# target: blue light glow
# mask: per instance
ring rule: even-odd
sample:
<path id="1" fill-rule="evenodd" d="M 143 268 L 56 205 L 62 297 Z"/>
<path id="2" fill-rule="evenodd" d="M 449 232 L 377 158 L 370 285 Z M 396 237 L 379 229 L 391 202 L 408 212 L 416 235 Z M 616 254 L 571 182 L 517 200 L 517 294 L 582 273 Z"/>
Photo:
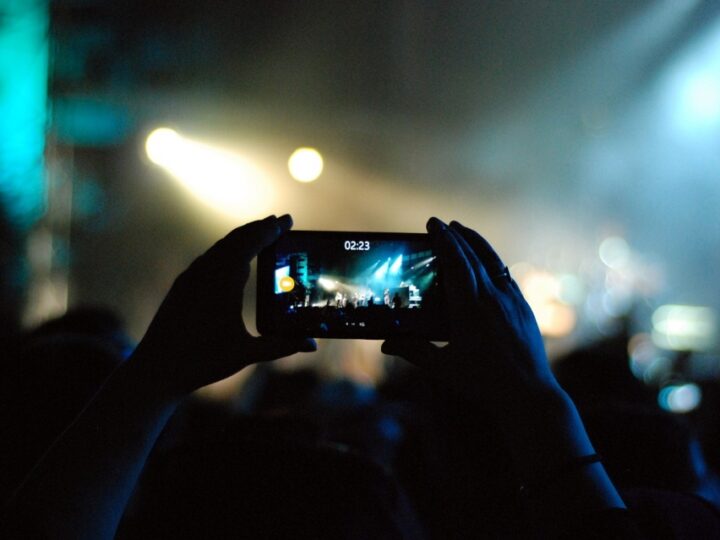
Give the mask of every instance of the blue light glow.
<path id="1" fill-rule="evenodd" d="M 686 413 L 695 409 L 699 406 L 702 399 L 702 394 L 700 388 L 695 384 L 689 383 L 687 384 L 667 386 L 661 390 L 658 396 L 658 402 L 661 408 L 668 411 L 676 413 Z"/>
<path id="2" fill-rule="evenodd" d="M 396 275 L 400 272 L 403 259 L 403 255 L 401 253 L 395 260 L 390 267 L 389 270 L 390 275 Z"/>
<path id="3" fill-rule="evenodd" d="M 389 266 L 390 260 L 389 258 L 388 261 L 385 262 L 374 272 L 373 277 L 376 279 L 380 280 L 385 278 L 387 274 Z"/>
<path id="4" fill-rule="evenodd" d="M 13 222 L 22 227 L 28 227 L 43 214 L 45 202 L 45 185 L 43 165 L 43 157 L 45 141 L 48 63 L 48 1 L 26 2 L 0 1 L 2 20 L 0 27 L 0 137 L 0 201 Z"/>

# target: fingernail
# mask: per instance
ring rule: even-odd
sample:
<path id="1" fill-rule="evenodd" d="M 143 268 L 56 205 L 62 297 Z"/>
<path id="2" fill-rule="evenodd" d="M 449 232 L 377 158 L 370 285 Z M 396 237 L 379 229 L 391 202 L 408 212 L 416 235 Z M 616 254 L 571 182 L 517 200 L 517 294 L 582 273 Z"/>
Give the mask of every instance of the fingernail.
<path id="1" fill-rule="evenodd" d="M 389 340 L 382 343 L 381 348 L 381 352 L 388 355 L 395 355 L 397 351 L 397 344 L 392 341 Z"/>
<path id="2" fill-rule="evenodd" d="M 428 221 L 427 223 L 427 227 L 428 231 L 437 230 L 445 230 L 447 227 L 442 221 L 435 217 L 431 217 Z"/>
<path id="3" fill-rule="evenodd" d="M 284 214 L 277 218 L 277 219 L 280 224 L 284 227 L 288 228 L 292 226 L 293 222 L 292 217 L 288 214 Z"/>

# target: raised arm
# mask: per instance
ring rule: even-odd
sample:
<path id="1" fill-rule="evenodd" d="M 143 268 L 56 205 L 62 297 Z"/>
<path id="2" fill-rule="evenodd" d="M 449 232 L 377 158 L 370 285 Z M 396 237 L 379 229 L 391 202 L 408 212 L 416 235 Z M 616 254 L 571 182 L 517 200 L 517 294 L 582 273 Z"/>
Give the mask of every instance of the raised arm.
<path id="1" fill-rule="evenodd" d="M 114 372 L 89 405 L 55 443 L 19 489 L 4 512 L 0 530 L 13 537 L 90 538 L 112 538 L 147 457 L 161 430 L 181 399 L 195 389 L 226 377 L 251 364 L 315 349 L 314 340 L 284 340 L 250 336 L 242 320 L 243 289 L 250 272 L 250 262 L 260 250 L 293 225 L 288 215 L 277 218 L 273 216 L 235 229 L 192 263 L 176 280 L 134 354 Z"/>
<path id="2" fill-rule="evenodd" d="M 454 221 L 449 226 L 433 217 L 427 224 L 441 264 L 451 335 L 448 345 L 440 347 L 418 339 L 392 339 L 383 344 L 383 352 L 400 356 L 430 371 L 454 391 L 473 401 L 494 418 L 501 429 L 512 455 L 517 474 L 525 491 L 528 510 L 537 522 L 550 523 L 552 527 L 574 526 L 577 517 L 610 508 L 624 508 L 624 504 L 598 459 L 573 402 L 558 384 L 549 368 L 543 342 L 533 314 L 507 268 L 486 240 L 474 231 Z"/>

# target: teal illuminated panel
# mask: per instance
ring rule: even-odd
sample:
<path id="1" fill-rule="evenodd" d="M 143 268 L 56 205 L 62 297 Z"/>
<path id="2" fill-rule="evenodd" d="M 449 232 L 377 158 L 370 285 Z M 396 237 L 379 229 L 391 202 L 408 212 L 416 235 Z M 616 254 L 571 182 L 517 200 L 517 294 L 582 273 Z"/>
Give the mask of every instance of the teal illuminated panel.
<path id="1" fill-rule="evenodd" d="M 49 17 L 47 0 L 0 0 L 0 202 L 11 220 L 21 227 L 28 227 L 42 215 L 45 204 L 44 151 L 47 111 L 48 46 Z"/>

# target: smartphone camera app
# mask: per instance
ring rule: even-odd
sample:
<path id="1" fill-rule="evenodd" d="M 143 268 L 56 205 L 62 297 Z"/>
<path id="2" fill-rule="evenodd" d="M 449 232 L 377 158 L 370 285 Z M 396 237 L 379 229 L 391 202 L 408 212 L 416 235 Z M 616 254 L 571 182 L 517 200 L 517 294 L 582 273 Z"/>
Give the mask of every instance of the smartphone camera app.
<path id="1" fill-rule="evenodd" d="M 404 233 L 360 233 L 291 231 L 260 255 L 258 266 L 258 327 L 262 333 L 286 334 L 321 337 L 380 339 L 400 335 L 414 335 L 441 340 L 444 334 L 438 280 L 438 262 L 427 235 Z"/>

